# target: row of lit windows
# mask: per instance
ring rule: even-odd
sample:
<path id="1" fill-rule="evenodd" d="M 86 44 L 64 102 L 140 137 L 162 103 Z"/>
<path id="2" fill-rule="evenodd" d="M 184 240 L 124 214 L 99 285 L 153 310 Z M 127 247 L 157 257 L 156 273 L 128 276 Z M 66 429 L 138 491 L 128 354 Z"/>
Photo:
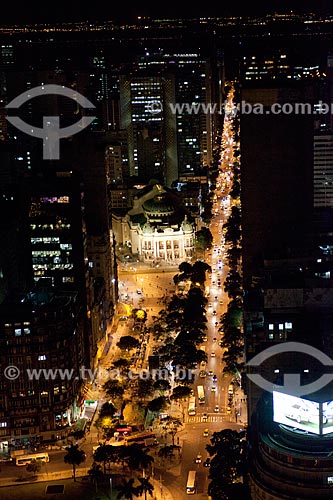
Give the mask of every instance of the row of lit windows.
<path id="1" fill-rule="evenodd" d="M 244 56 L 243 58 L 244 60 L 252 58 L 250 59 L 254 60 L 258 57 L 256 56 Z M 285 54 L 281 54 L 279 55 L 280 59 L 284 59 L 288 56 Z M 272 62 L 270 61 L 264 61 L 267 62 Z"/>
<path id="2" fill-rule="evenodd" d="M 41 203 L 69 203 L 69 196 L 62 196 L 58 197 L 41 197 L 40 200 Z"/>
<path id="3" fill-rule="evenodd" d="M 15 328 L 14 331 L 15 337 L 23 335 L 21 334 L 27 335 L 31 333 L 31 331 L 29 327 L 24 327 L 26 328 Z"/>
<path id="4" fill-rule="evenodd" d="M 287 322 L 283 323 L 278 323 L 278 325 L 277 325 L 273 323 L 269 323 L 268 328 L 268 330 L 273 331 L 277 328 L 275 327 L 277 327 L 279 331 L 288 330 L 292 330 L 292 322 Z"/>
<path id="5" fill-rule="evenodd" d="M 35 395 L 35 390 L 31 389 L 23 389 L 18 392 L 12 392 L 12 397 L 16 398 L 17 397 L 30 397 Z M 52 388 L 54 394 L 66 393 L 67 391 L 67 386 L 65 385 L 57 385 Z M 49 391 L 44 390 L 40 392 L 41 397 L 42 396 L 47 396 L 49 393 Z"/>
<path id="6" fill-rule="evenodd" d="M 69 224 L 57 223 L 59 224 L 31 224 L 30 226 L 31 230 L 61 230 L 66 229 L 70 230 L 71 229 L 71 225 Z"/>
<path id="7" fill-rule="evenodd" d="M 35 251 L 32 251 L 32 256 L 35 257 L 45 257 L 60 256 L 61 254 L 60 250 L 39 250 Z"/>
<path id="8" fill-rule="evenodd" d="M 31 238 L 31 244 L 44 243 L 60 243 L 60 238 L 58 237 L 35 237 Z"/>
<path id="9" fill-rule="evenodd" d="M 152 117 L 153 118 L 149 118 L 150 123 L 151 122 L 153 121 L 157 122 L 161 122 L 162 120 L 162 118 Z M 134 119 L 131 121 L 136 122 L 140 120 Z M 148 113 L 147 114 L 148 116 Z"/>
<path id="10" fill-rule="evenodd" d="M 21 323 L 5 323 L 5 327 L 9 327 L 16 326 L 14 327 L 22 326 Z M 30 326 L 30 322 L 23 322 L 23 326 Z"/>
<path id="11" fill-rule="evenodd" d="M 139 82 L 131 82 L 131 87 L 140 87 L 144 90 L 148 87 L 159 87 L 161 86 L 161 82 L 159 81 L 155 82 L 150 80 L 144 79 L 143 80 L 138 83 Z"/>
<path id="12" fill-rule="evenodd" d="M 62 282 L 65 283 L 74 283 L 74 277 L 72 276 L 63 276 L 62 278 Z"/>
<path id="13" fill-rule="evenodd" d="M 34 271 L 43 270 L 53 270 L 58 269 L 62 270 L 69 269 L 73 269 L 73 264 L 57 264 L 53 263 L 49 265 L 43 264 L 34 264 L 33 267 Z"/>

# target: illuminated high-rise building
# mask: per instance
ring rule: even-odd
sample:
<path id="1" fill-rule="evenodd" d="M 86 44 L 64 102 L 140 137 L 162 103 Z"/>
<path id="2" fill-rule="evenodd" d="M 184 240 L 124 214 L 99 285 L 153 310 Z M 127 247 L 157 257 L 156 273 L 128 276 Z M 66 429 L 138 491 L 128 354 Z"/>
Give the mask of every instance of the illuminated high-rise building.
<path id="1" fill-rule="evenodd" d="M 174 102 L 174 86 L 173 79 L 166 76 L 144 72 L 124 75 L 120 79 L 120 90 L 122 129 L 127 130 L 128 136 L 129 168 L 131 176 L 137 176 L 146 183 L 151 179 L 156 179 L 169 185 L 178 177 L 177 160 L 176 125 L 176 119 L 167 103 Z"/>
<path id="2" fill-rule="evenodd" d="M 27 229 L 29 237 L 31 253 L 33 282 L 40 282 L 45 279 L 53 286 L 57 288 L 69 287 L 83 291 L 85 286 L 85 269 L 87 269 L 86 254 L 86 235 L 85 222 L 83 218 L 83 188 L 77 175 L 70 171 L 57 171 L 39 178 L 34 176 L 24 182 L 24 190 L 27 197 L 28 209 Z"/>
<path id="3" fill-rule="evenodd" d="M 138 67 L 172 74 L 174 79 L 174 101 L 181 106 L 175 109 L 177 132 L 177 157 L 179 174 L 196 175 L 200 173 L 202 168 L 210 165 L 212 160 L 212 146 L 213 136 L 217 129 L 219 112 L 221 108 L 221 92 L 223 73 L 221 58 L 214 53 L 205 54 L 191 48 L 183 48 L 178 50 L 170 47 L 170 50 L 163 49 L 146 51 L 145 55 L 138 59 Z M 173 108 L 173 101 L 169 101 L 164 104 Z"/>

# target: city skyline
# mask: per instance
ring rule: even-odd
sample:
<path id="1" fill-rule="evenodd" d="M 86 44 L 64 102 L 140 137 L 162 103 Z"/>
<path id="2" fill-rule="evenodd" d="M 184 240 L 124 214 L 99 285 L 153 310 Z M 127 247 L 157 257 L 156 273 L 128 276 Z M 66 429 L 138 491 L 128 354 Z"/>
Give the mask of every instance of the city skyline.
<path id="1" fill-rule="evenodd" d="M 327 0 L 319 0 L 315 2 L 310 0 L 295 0 L 291 3 L 286 0 L 276 0 L 268 3 L 262 0 L 252 2 L 246 5 L 237 3 L 232 5 L 206 6 L 201 5 L 189 7 L 185 5 L 174 4 L 162 5 L 128 5 L 125 10 L 119 5 L 109 6 L 105 3 L 93 6 L 80 4 L 80 6 L 69 4 L 60 0 L 53 6 L 43 3 L 38 4 L 21 2 L 15 3 L 15 9 L 8 3 L 1 15 L 0 25 L 9 24 L 24 24 L 70 22 L 90 21 L 113 21 L 117 23 L 125 23 L 136 22 L 139 17 L 172 19 L 210 17 L 265 15 L 276 12 L 281 13 L 301 13 L 328 14 L 332 13 L 331 3 Z"/>
<path id="2" fill-rule="evenodd" d="M 48 5 L 7 8 L 0 26 L 0 493 L 25 500 L 59 492 L 67 499 L 108 500 L 154 495 L 156 500 L 185 500 L 189 494 L 211 500 L 321 500 L 331 498 L 333 479 L 333 406 L 331 370 L 333 354 L 333 18 L 328 2 L 292 2 L 258 3 L 249 5 L 201 6 L 128 5 L 104 6 Z M 17 482 L 22 480 L 27 487 L 22 494 Z"/>

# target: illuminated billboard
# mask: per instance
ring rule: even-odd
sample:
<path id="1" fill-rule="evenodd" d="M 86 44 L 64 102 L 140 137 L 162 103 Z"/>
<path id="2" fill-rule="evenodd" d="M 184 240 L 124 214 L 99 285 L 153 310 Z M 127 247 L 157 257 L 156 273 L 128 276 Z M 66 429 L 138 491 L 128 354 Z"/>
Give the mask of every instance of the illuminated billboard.
<path id="1" fill-rule="evenodd" d="M 274 391 L 273 392 L 273 418 L 274 422 L 286 425 L 312 433 L 322 435 L 333 433 L 333 400 L 331 400 L 321 403 Z"/>
<path id="2" fill-rule="evenodd" d="M 328 401 L 330 402 L 324 402 L 322 405 L 322 418 L 323 422 L 322 429 L 322 434 L 326 434 L 331 433 L 333 432 L 333 401 Z"/>
<path id="3" fill-rule="evenodd" d="M 320 423 L 320 405 L 318 402 L 306 400 L 301 398 L 274 391 L 273 394 L 273 418 L 274 422 L 283 424 L 315 434 L 321 434 Z M 332 423 L 332 431 L 333 429 L 333 421 Z"/>

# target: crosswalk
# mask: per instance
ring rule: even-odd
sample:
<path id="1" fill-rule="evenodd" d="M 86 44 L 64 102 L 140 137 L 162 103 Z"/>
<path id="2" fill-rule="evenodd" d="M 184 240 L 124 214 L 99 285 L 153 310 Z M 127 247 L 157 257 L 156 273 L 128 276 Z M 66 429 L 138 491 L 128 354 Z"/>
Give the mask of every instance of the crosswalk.
<path id="1" fill-rule="evenodd" d="M 230 420 L 230 415 L 215 415 L 211 414 L 213 415 L 208 415 L 206 420 L 203 420 L 201 415 L 190 416 L 186 415 L 184 421 L 186 423 L 192 424 L 195 423 L 203 423 L 224 422 L 229 422 Z"/>

